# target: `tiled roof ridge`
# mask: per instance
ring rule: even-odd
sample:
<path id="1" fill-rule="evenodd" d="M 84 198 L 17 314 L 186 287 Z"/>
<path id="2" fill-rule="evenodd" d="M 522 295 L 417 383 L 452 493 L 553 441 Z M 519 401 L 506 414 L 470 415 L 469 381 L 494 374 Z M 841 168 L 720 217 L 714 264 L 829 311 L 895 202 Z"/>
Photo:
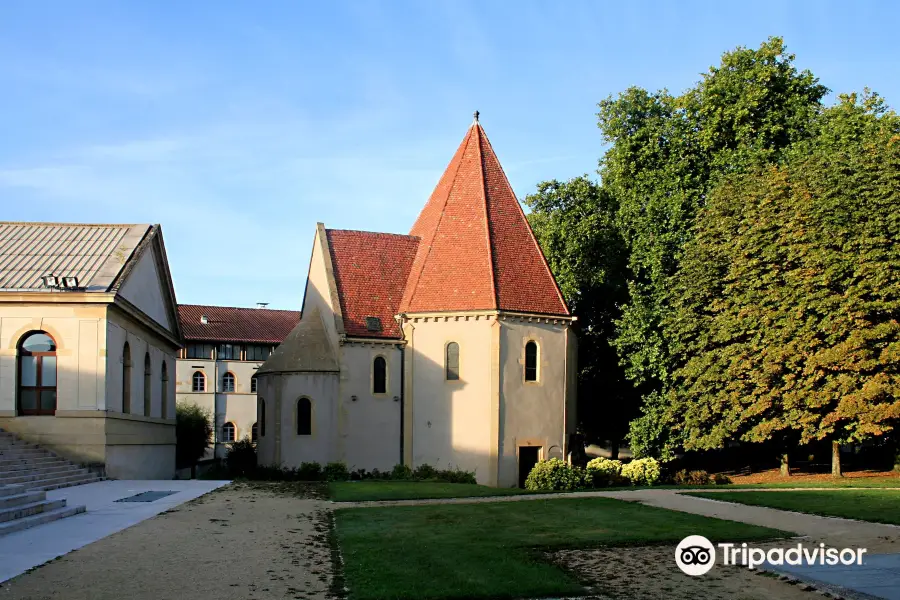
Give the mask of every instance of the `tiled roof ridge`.
<path id="1" fill-rule="evenodd" d="M 554 285 L 559 299 L 567 315 L 571 314 L 570 308 L 563 295 L 556 279 L 538 242 L 523 210 L 505 172 L 502 163 L 497 159 L 497 165 L 500 170 L 502 176 L 501 178 L 512 196 L 515 200 L 515 204 L 522 217 L 528 225 L 527 230 L 529 236 L 537 252 L 540 257 L 546 271 Z M 497 156 L 488 137 L 484 133 L 483 138 L 492 155 Z M 493 255 L 492 258 L 492 272 L 496 278 L 496 271 L 493 266 Z M 482 153 L 482 170 L 483 168 L 483 159 L 484 155 Z M 497 298 L 497 305 L 499 308 L 499 298 Z M 476 126 L 481 129 L 480 123 Z"/>
<path id="2" fill-rule="evenodd" d="M 407 238 L 420 239 L 419 236 L 386 232 L 381 232 L 361 230 L 334 228 L 326 228 L 326 231 L 333 232 L 338 232 L 352 234 L 357 234 L 381 236 L 400 237 Z"/>
<path id="3" fill-rule="evenodd" d="M 290 309 L 272 309 L 268 308 L 246 307 L 232 306 L 184 303 L 178 303 L 178 307 L 195 307 L 202 308 L 225 309 L 238 310 L 261 311 L 279 312 L 298 313 L 298 314 L 302 311 Z"/>
<path id="4" fill-rule="evenodd" d="M 490 212 L 488 206 L 487 177 L 484 162 L 484 153 L 482 147 L 482 140 L 487 138 L 477 120 L 477 116 L 473 125 L 477 138 L 477 149 L 479 156 L 480 179 L 485 219 L 484 219 L 486 243 L 491 274 L 491 295 L 493 299 L 494 309 L 499 308 L 500 304 L 497 289 L 497 269 L 494 261 L 493 242 L 490 221 Z"/>
<path id="5" fill-rule="evenodd" d="M 421 265 L 416 274 L 415 264 L 413 264 L 406 287 L 401 303 L 401 310 L 411 306 L 415 297 L 416 289 L 425 265 L 430 257 L 433 247 L 432 243 L 443 219 L 445 209 L 457 181 L 457 176 L 462 165 L 465 152 L 471 140 L 471 136 L 467 134 L 464 146 L 461 153 L 457 151 L 460 159 L 457 163 L 451 182 L 453 183 L 444 197 L 437 223 L 431 228 L 430 237 L 426 240 L 421 237 L 422 243 L 427 244 L 427 252 L 421 261 Z M 440 185 L 440 181 L 436 185 Z"/>
<path id="6" fill-rule="evenodd" d="M 36 226 L 34 225 L 47 226 L 72 227 L 104 227 L 129 228 L 139 226 L 145 226 L 149 227 L 153 224 L 145 223 L 86 223 L 64 222 L 19 221 L 0 221 L 0 224 L 7 225 Z"/>

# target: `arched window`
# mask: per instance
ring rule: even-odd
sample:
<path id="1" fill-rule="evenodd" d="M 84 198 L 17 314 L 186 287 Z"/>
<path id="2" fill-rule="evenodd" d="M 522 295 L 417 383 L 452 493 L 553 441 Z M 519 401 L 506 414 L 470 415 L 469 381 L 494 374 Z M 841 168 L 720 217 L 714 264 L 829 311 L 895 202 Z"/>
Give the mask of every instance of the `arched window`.
<path id="1" fill-rule="evenodd" d="M 387 394 L 387 371 L 385 358 L 381 356 L 376 356 L 373 362 L 373 394 Z"/>
<path id="2" fill-rule="evenodd" d="M 167 363 L 163 359 L 161 367 L 161 417 L 164 419 L 168 419 L 168 382 Z"/>
<path id="3" fill-rule="evenodd" d="M 251 428 L 251 441 L 253 442 L 257 442 L 258 440 L 258 424 L 254 423 Z"/>
<path id="4" fill-rule="evenodd" d="M 144 379 L 143 400 L 144 404 L 143 409 L 144 410 L 143 414 L 148 417 L 151 416 L 151 398 L 152 384 L 151 373 L 152 375 L 151 362 L 149 352 L 145 353 L 144 370 Z"/>
<path id="5" fill-rule="evenodd" d="M 525 381 L 538 381 L 538 348 L 537 343 L 533 341 L 526 342 L 525 351 Z"/>
<path id="6" fill-rule="evenodd" d="M 266 406 L 265 401 L 262 397 L 258 397 L 258 418 L 257 422 L 259 425 L 259 433 L 261 437 L 265 436 L 266 420 Z"/>
<path id="7" fill-rule="evenodd" d="M 222 428 L 222 441 L 227 443 L 235 441 L 236 435 L 236 429 L 233 423 L 227 421 Z"/>
<path id="8" fill-rule="evenodd" d="M 192 377 L 192 392 L 206 392 L 206 379 L 204 373 L 200 371 L 195 371 Z"/>
<path id="9" fill-rule="evenodd" d="M 122 387 L 122 413 L 131 413 L 131 391 L 132 367 L 130 347 L 126 341 L 123 350 L 123 364 Z"/>
<path id="10" fill-rule="evenodd" d="M 55 415 L 56 405 L 57 367 L 56 344 L 52 337 L 43 332 L 33 332 L 23 337 L 18 346 L 18 375 L 17 382 L 18 412 L 22 415 Z"/>
<path id="11" fill-rule="evenodd" d="M 235 378 L 233 374 L 227 371 L 223 376 L 222 381 L 222 391 L 227 393 L 228 392 L 235 392 Z"/>
<path id="12" fill-rule="evenodd" d="M 311 435 L 312 423 L 312 412 L 311 399 L 302 396 L 297 402 L 297 435 Z"/>
<path id="13" fill-rule="evenodd" d="M 257 393 L 257 379 L 255 375 L 251 377 L 250 389 L 251 393 Z"/>
<path id="14" fill-rule="evenodd" d="M 446 347 L 446 357 L 445 362 L 446 380 L 451 381 L 455 381 L 459 380 L 459 345 L 455 342 L 449 342 Z"/>

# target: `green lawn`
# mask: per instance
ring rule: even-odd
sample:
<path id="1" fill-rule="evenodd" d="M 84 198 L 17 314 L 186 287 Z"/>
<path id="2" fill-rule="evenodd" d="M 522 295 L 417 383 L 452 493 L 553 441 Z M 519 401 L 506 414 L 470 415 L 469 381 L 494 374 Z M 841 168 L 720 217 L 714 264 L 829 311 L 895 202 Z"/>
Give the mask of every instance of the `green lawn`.
<path id="1" fill-rule="evenodd" d="M 361 481 L 357 482 L 335 482 L 328 485 L 330 499 L 340 502 L 388 500 L 425 499 L 465 497 L 501 496 L 527 493 L 519 488 L 496 488 L 480 485 L 422 481 Z"/>
<path id="2" fill-rule="evenodd" d="M 816 480 L 810 481 L 803 478 L 793 477 L 785 478 L 776 482 L 768 483 L 719 486 L 720 487 L 738 489 L 769 488 L 896 488 L 900 489 L 900 476 L 891 476 L 887 477 L 855 477 L 829 478 L 825 480 Z"/>
<path id="3" fill-rule="evenodd" d="M 685 495 L 698 496 L 711 499 L 827 516 L 841 517 L 876 522 L 900 525 L 900 490 L 886 490 L 871 489 L 867 490 L 758 492 L 690 492 Z"/>
<path id="4" fill-rule="evenodd" d="M 568 573 L 542 559 L 535 550 L 675 542 L 690 534 L 704 535 L 710 539 L 736 541 L 791 536 L 785 532 L 603 498 L 562 498 L 516 502 L 340 509 L 335 512 L 336 536 L 344 561 L 344 575 L 351 600 L 400 599 L 505 598 L 583 594 L 583 587 Z"/>

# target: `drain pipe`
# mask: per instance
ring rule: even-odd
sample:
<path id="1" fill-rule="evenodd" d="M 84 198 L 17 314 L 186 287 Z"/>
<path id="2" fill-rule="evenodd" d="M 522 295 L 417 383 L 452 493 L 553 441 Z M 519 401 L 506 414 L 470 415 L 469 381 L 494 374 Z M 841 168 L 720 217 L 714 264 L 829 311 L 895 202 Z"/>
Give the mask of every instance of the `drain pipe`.
<path id="1" fill-rule="evenodd" d="M 399 345 L 400 357 L 400 392 L 399 396 L 400 400 L 400 442 L 399 446 L 400 454 L 400 458 L 398 464 L 404 464 L 404 412 L 405 408 L 404 404 L 405 390 L 405 345 Z"/>

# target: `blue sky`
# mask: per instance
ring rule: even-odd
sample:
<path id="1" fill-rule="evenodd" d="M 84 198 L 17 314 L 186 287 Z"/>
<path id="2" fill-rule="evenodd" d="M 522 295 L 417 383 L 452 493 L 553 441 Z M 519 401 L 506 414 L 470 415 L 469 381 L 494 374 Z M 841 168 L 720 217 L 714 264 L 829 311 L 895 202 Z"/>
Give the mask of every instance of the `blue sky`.
<path id="1" fill-rule="evenodd" d="M 595 118 L 596 102 L 631 85 L 682 91 L 725 51 L 739 45 L 756 46 L 771 35 L 783 35 L 799 66 L 813 71 L 834 93 L 873 88 L 896 107 L 900 96 L 898 37 L 899 8 L 889 2 L 636 3 L 517 1 L 322 2 L 2 1 L 0 9 L 0 218 L 7 220 L 162 223 L 179 302 L 248 306 L 264 300 L 274 308 L 299 308 L 316 221 L 330 227 L 406 233 L 463 136 L 476 108 L 517 194 L 523 198 L 542 180 L 594 173 L 603 148 Z"/>

